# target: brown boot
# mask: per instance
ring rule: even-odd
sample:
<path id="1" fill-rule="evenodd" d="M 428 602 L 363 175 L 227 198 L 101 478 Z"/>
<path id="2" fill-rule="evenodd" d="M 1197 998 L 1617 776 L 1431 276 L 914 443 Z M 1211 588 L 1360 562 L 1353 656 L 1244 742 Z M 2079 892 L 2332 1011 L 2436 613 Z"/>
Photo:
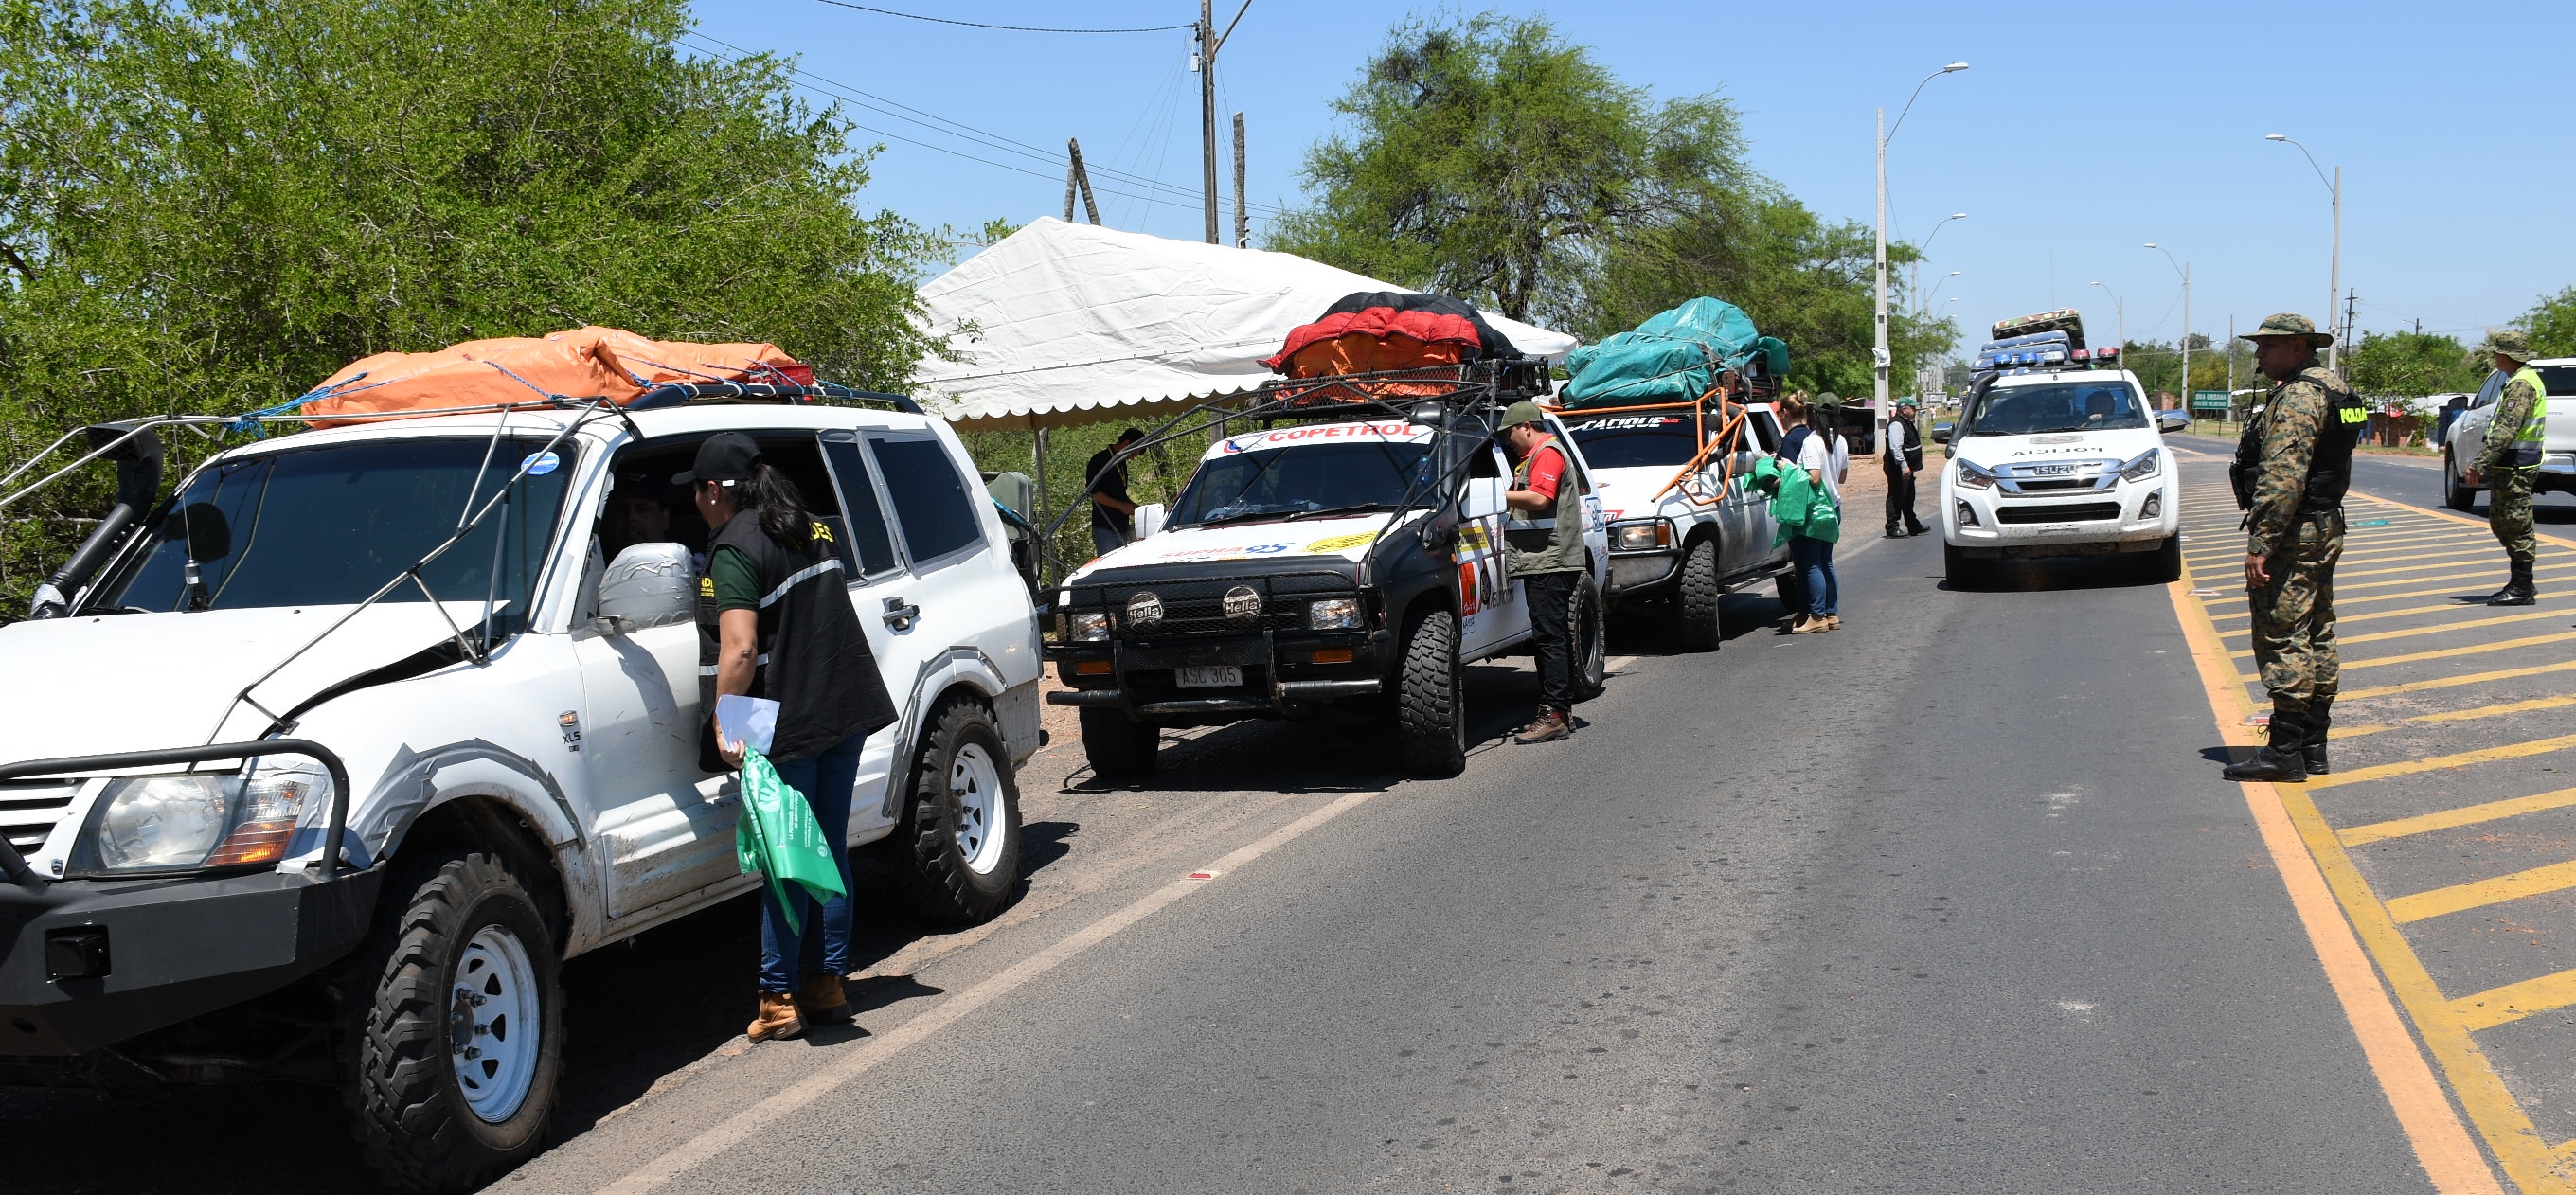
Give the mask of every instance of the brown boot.
<path id="1" fill-rule="evenodd" d="M 1839 631 L 1842 627 L 1842 621 L 1838 615 L 1829 615 L 1826 619 L 1826 625 L 1824 629 L 1828 631 Z"/>
<path id="2" fill-rule="evenodd" d="M 1542 708 L 1533 722 L 1515 734 L 1514 741 L 1525 745 L 1552 741 L 1566 737 L 1572 733 L 1568 714 L 1551 709 Z"/>
<path id="3" fill-rule="evenodd" d="M 841 978 L 835 975 L 823 974 L 809 977 L 798 992 L 795 1000 L 799 1013 L 810 1023 L 829 1025 L 845 1023 L 853 1019 L 853 1012 L 845 994 Z"/>
<path id="4" fill-rule="evenodd" d="M 1828 624 L 1825 619 L 1802 615 L 1790 627 L 1791 634 L 1805 634 L 1818 633 L 1828 629 Z"/>
<path id="5" fill-rule="evenodd" d="M 745 1032 L 752 1042 L 792 1039 L 803 1034 L 804 1025 L 798 1013 L 794 998 L 787 994 L 760 992 L 758 1013 Z"/>

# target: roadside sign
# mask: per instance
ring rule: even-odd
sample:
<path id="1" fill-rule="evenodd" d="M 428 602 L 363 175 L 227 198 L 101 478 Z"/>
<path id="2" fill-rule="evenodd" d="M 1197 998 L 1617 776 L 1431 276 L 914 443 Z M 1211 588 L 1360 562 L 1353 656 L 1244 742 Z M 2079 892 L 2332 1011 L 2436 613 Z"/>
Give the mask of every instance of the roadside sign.
<path id="1" fill-rule="evenodd" d="M 2229 393 L 2223 390 L 2202 390 L 2193 392 L 2189 407 L 2194 411 L 2209 411 L 2226 412 L 2230 406 Z"/>

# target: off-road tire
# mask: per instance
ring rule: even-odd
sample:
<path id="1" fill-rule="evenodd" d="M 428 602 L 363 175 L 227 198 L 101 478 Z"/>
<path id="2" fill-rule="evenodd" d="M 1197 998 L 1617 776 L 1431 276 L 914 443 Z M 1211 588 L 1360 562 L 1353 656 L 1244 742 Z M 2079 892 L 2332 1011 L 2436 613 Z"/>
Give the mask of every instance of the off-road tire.
<path id="1" fill-rule="evenodd" d="M 343 1094 L 363 1156 L 381 1182 L 394 1190 L 442 1195 L 479 1189 L 539 1152 L 554 1108 L 562 1069 L 562 1004 L 559 946 L 536 893 L 543 890 L 495 852 L 459 849 L 396 862 L 381 897 L 375 926 L 355 956 L 343 990 Z M 486 1123 L 469 1108 L 451 1063 L 449 1035 L 458 964 L 469 942 L 486 926 L 499 926 L 517 937 L 533 968 L 541 1007 L 539 1047 L 527 1094 L 508 1120 Z"/>
<path id="2" fill-rule="evenodd" d="M 1086 758 L 1096 775 L 1107 780 L 1147 775 L 1154 771 L 1160 744 L 1160 727 L 1153 724 L 1135 721 L 1115 708 L 1083 707 L 1078 710 L 1079 727 Z"/>
<path id="3" fill-rule="evenodd" d="M 1019 858 L 1022 844 L 1019 799 L 1006 745 L 987 708 L 971 700 L 954 700 L 941 709 L 915 753 L 905 807 L 893 833 L 879 845 L 893 868 L 897 898 L 923 919 L 947 924 L 970 925 L 988 921 L 1012 904 L 1020 891 Z M 958 837 L 959 819 L 972 816 L 976 808 L 985 808 L 983 833 L 1002 837 L 970 860 Z M 957 777 L 962 755 L 979 751 L 990 766 L 994 791 L 979 800 L 955 787 L 959 780 L 975 786 L 987 782 L 972 765 Z"/>
<path id="4" fill-rule="evenodd" d="M 1571 684 L 1573 698 L 1578 702 L 1593 700 L 1606 690 L 1606 648 L 1602 600 L 1598 588 L 1588 573 L 1579 579 L 1573 594 L 1568 627 L 1574 651 Z"/>
<path id="5" fill-rule="evenodd" d="M 1984 585 L 1989 574 L 1988 562 L 1967 557 L 1958 546 L 1944 544 L 1945 577 L 1951 588 L 1961 590 L 1973 590 Z"/>
<path id="6" fill-rule="evenodd" d="M 2465 512 L 2474 511 L 2477 490 L 2461 483 L 2458 479 L 2460 475 L 2453 454 L 2446 448 L 2443 466 L 2444 504 L 2452 510 Z"/>
<path id="7" fill-rule="evenodd" d="M 1718 651 L 1723 645 L 1721 602 L 1723 592 L 1718 579 L 1717 541 L 1703 538 L 1692 546 L 1680 566 L 1677 601 L 1677 638 L 1680 651 L 1691 653 Z"/>
<path id="8" fill-rule="evenodd" d="M 1464 769 L 1466 754 L 1465 718 L 1461 704 L 1461 666 L 1457 651 L 1457 623 L 1446 610 L 1431 610 L 1416 618 L 1407 629 L 1401 667 L 1397 678 L 1396 723 L 1399 751 L 1406 772 L 1420 778 L 1452 777 Z"/>
<path id="9" fill-rule="evenodd" d="M 2179 534 L 2164 539 L 2154 553 L 2148 556 L 2144 563 L 2151 580 L 2159 584 L 2170 583 L 2180 580 L 2183 574 L 2183 558 L 2181 548 L 2181 538 Z"/>

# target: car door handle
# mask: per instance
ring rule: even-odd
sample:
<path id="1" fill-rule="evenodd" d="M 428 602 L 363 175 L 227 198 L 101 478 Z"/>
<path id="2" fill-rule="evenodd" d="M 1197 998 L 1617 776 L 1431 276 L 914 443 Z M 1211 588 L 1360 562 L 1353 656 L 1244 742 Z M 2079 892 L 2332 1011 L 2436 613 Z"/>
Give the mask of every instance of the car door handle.
<path id="1" fill-rule="evenodd" d="M 908 630 L 921 611 L 919 607 L 908 603 L 902 597 L 890 597 L 885 599 L 883 619 L 894 630 L 903 631 Z"/>

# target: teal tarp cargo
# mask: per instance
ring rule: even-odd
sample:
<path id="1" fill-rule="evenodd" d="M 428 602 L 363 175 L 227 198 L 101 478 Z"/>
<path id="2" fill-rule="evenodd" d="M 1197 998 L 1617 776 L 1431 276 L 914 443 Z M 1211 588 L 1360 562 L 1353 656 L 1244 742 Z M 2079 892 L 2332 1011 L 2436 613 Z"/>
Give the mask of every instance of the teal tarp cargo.
<path id="1" fill-rule="evenodd" d="M 1775 338 L 1761 335 L 1744 311 L 1720 299 L 1702 297 L 1648 319 L 1636 329 L 1575 350 L 1566 360 L 1571 377 L 1561 390 L 1562 403 L 1570 408 L 1624 406 L 1697 400 L 1709 391 L 1719 370 L 1746 370 L 1758 356 L 1763 374 L 1783 376 L 1790 366 L 1786 346 Z"/>

